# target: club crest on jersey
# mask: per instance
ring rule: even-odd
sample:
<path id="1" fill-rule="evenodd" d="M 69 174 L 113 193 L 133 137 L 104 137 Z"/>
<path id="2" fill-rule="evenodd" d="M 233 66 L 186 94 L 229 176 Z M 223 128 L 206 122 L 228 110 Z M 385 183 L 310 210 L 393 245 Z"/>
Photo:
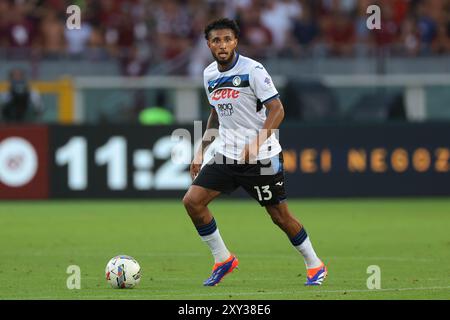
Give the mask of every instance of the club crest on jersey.
<path id="1" fill-rule="evenodd" d="M 233 85 L 235 86 L 239 86 L 241 83 L 241 78 L 239 76 L 235 76 L 232 81 Z"/>

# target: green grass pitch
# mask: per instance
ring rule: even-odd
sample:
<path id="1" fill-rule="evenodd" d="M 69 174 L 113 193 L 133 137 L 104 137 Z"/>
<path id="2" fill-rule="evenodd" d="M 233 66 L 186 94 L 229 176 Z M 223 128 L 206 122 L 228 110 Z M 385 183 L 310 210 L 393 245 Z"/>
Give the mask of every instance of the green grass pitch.
<path id="1" fill-rule="evenodd" d="M 205 299 L 278 299 L 450 299 L 450 198 L 427 199 L 289 200 L 290 208 L 305 226 L 318 254 L 328 264 L 329 275 L 322 287 L 304 287 L 305 267 L 302 258 L 291 245 L 284 233 L 275 226 L 263 209 L 254 201 L 218 200 L 210 205 L 222 235 L 229 248 L 240 259 L 240 269 L 227 276 L 218 287 L 203 287 L 201 282 L 209 276 L 213 261 L 208 249 L 198 236 L 180 201 L 98 201 L 0 202 L 1 245 L 0 276 L 0 299 L 156 299 L 160 300 Z M 109 287 L 104 278 L 105 265 L 110 258 L 119 254 L 128 254 L 137 259 L 142 269 L 142 280 L 137 288 L 125 290 L 116 290 Z M 69 290 L 65 284 L 69 276 L 66 272 L 68 265 L 78 265 L 81 269 L 81 290 Z M 367 285 L 367 267 L 377 265 L 381 270 L 381 290 L 368 290 Z"/>

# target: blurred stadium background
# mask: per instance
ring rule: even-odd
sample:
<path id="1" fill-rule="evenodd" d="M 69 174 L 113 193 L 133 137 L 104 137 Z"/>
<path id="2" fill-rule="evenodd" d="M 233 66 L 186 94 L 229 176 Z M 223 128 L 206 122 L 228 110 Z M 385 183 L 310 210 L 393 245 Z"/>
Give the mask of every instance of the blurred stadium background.
<path id="1" fill-rule="evenodd" d="M 207 116 L 207 112 L 200 112 L 202 98 L 193 98 L 193 89 L 199 86 L 203 68 L 212 61 L 203 36 L 203 28 L 209 20 L 223 16 L 237 19 L 242 29 L 240 53 L 262 60 L 272 74 L 283 77 L 278 86 L 287 90 L 312 86 L 322 99 L 316 102 L 320 107 L 305 106 L 303 111 L 298 104 L 288 105 L 289 121 L 373 117 L 360 109 L 376 96 L 378 109 L 389 104 L 401 106 L 401 101 L 394 99 L 401 95 L 414 101 L 404 101 L 404 116 L 409 120 L 428 120 L 450 118 L 450 113 L 444 101 L 449 101 L 448 80 L 450 46 L 449 3 L 445 0 L 413 0 L 373 1 L 362 0 L 284 1 L 245 0 L 225 1 L 178 0 L 160 1 L 99 0 L 73 1 L 54 0 L 40 1 L 1 0 L 0 5 L 0 43 L 1 75 L 4 79 L 13 66 L 25 69 L 30 79 L 39 82 L 46 108 L 41 120 L 48 122 L 109 123 L 138 122 L 140 111 L 149 105 L 161 104 L 176 114 L 178 123 Z M 135 77 L 180 76 L 192 78 L 191 85 L 181 85 L 187 81 L 155 78 L 137 87 L 121 90 L 123 77 Z M 79 4 L 82 14 L 82 30 L 65 29 L 66 9 L 70 4 Z M 371 31 L 366 28 L 367 6 L 375 3 L 381 6 L 383 29 Z M 186 115 L 176 98 L 181 90 L 190 92 L 180 98 L 193 110 Z M 72 95 L 63 103 L 54 96 Z M 284 98 L 297 98 L 292 94 L 286 94 Z M 111 78 L 99 81 L 98 76 Z M 378 75 L 377 79 L 366 75 Z"/>
<path id="2" fill-rule="evenodd" d="M 375 263 L 398 267 L 401 261 L 411 264 L 403 278 L 392 271 L 389 285 L 405 287 L 404 294 L 377 297 L 449 298 L 448 246 L 450 178 L 450 0 L 152 0 L 0 0 L 0 206 L 0 214 L 10 227 L 1 240 L 12 245 L 4 254 L 17 258 L 17 252 L 24 252 L 22 272 L 27 274 L 27 251 L 33 257 L 44 258 L 46 250 L 69 253 L 58 257 L 61 267 L 82 252 L 98 256 L 89 269 L 94 272 L 118 250 L 131 255 L 151 267 L 161 299 L 168 289 L 158 276 L 166 277 L 165 253 L 179 250 L 176 245 L 155 246 L 166 238 L 145 212 L 152 211 L 153 202 L 93 203 L 93 207 L 79 202 L 8 202 L 12 199 L 81 199 L 170 198 L 158 203 L 157 221 L 161 222 L 160 213 L 168 214 L 164 223 L 170 223 L 184 214 L 180 199 L 190 184 L 188 164 L 175 164 L 170 159 L 175 143 L 182 154 L 190 154 L 198 140 L 180 143 L 170 138 L 173 130 L 183 128 L 195 136 L 194 121 L 208 119 L 209 107 L 202 85 L 202 71 L 212 60 L 202 30 L 209 20 L 223 16 L 236 19 L 241 27 L 240 53 L 261 61 L 273 77 L 287 112 L 279 138 L 284 148 L 288 194 L 300 218 L 310 222 L 319 239 L 318 246 L 341 273 L 340 283 L 330 281 L 332 291 L 322 297 L 335 298 L 345 286 L 345 268 L 333 254 L 372 256 Z M 98 243 L 82 242 L 106 225 L 146 246 L 156 254 L 148 257 L 128 243 L 114 247 L 99 238 Z M 372 251 L 337 252 L 330 244 L 340 237 L 329 239 L 329 228 L 347 224 L 345 245 L 352 246 L 355 238 L 372 247 Z M 132 218 L 154 227 L 150 232 L 144 228 L 139 236 L 131 230 L 116 230 L 110 220 L 119 219 L 128 206 Z M 27 282 L 19 289 L 5 278 L 0 297 L 35 297 L 41 289 L 27 290 Z M 73 3 L 81 7 L 81 30 L 66 29 L 67 7 Z M 373 3 L 381 7 L 381 30 L 367 30 L 367 7 Z M 36 277 L 32 285 L 47 290 L 42 296 L 75 297 L 54 289 L 61 284 L 45 282 Z M 200 246 L 188 220 L 173 228 L 192 237 L 192 252 Z M 225 219 L 224 230 L 236 222 L 226 220 L 228 210 L 234 211 L 233 204 L 219 201 L 216 210 Z M 242 294 L 243 298 L 314 298 L 314 295 L 295 296 L 288 292 L 284 295 Z M 80 233 L 72 234 L 59 211 L 68 211 L 77 221 Z M 443 278 L 426 281 L 419 276 L 437 267 L 444 264 Z M 410 198 L 397 202 L 380 199 L 373 202 L 355 201 L 354 197 L 405 197 Z M 360 262 L 362 273 L 355 292 L 345 297 L 358 298 L 358 289 L 365 288 L 365 260 Z M 318 217 L 326 213 L 332 215 L 333 208 L 339 208 L 335 224 L 323 224 Z M 284 274 L 269 284 L 272 291 L 282 282 L 291 287 L 292 280 Z M 34 209 L 54 225 L 54 229 L 28 216 Z M 27 221 L 48 231 L 47 238 L 27 228 Z M 78 208 L 98 222 L 94 225 L 80 223 L 89 216 L 78 216 Z M 345 197 L 347 202 L 331 202 L 323 207 L 323 198 Z M 426 236 L 421 243 L 415 236 L 422 231 L 424 218 Z M 80 250 L 66 250 L 76 239 L 81 243 Z M 44 246 L 41 250 L 26 242 L 27 237 Z M 419 200 L 424 196 L 445 196 L 439 199 Z M 358 220 L 352 210 L 368 214 Z M 386 234 L 385 242 L 379 242 L 376 234 Z M 206 297 L 201 295 L 175 295 L 169 297 Z M 414 286 L 425 287 L 418 296 Z M 238 290 L 240 279 L 230 283 Z M 315 198 L 311 200 L 294 201 L 295 198 Z M 182 253 L 177 262 L 184 263 Z M 184 289 L 192 290 L 189 282 Z M 206 251 L 205 265 L 209 267 Z"/>

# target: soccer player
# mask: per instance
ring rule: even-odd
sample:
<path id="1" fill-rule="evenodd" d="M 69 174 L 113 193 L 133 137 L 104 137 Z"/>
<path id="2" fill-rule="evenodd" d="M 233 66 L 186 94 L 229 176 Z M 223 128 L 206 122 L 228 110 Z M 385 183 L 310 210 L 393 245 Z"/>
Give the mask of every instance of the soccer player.
<path id="1" fill-rule="evenodd" d="M 243 188 L 266 209 L 275 224 L 285 232 L 292 244 L 304 258 L 307 270 L 307 280 L 305 285 L 321 285 L 327 274 L 327 270 L 323 262 L 317 256 L 305 229 L 289 210 L 286 200 L 282 150 L 275 133 L 284 117 L 284 110 L 277 91 L 270 76 L 260 63 L 239 54 L 236 50 L 238 42 L 239 28 L 235 21 L 227 19 L 219 19 L 205 27 L 205 37 L 215 61 L 204 70 L 204 84 L 211 108 L 206 130 L 202 140 L 202 145 L 196 153 L 190 167 L 190 171 L 193 181 L 191 186 L 183 198 L 183 203 L 200 236 L 210 249 L 215 261 L 211 276 L 204 282 L 204 286 L 216 286 L 225 275 L 233 271 L 238 265 L 238 258 L 230 253 L 222 238 L 214 218 L 207 205 L 222 193 L 229 194 L 239 187 Z M 212 142 L 211 133 L 218 128 L 220 140 L 212 160 L 202 166 L 205 151 Z"/>

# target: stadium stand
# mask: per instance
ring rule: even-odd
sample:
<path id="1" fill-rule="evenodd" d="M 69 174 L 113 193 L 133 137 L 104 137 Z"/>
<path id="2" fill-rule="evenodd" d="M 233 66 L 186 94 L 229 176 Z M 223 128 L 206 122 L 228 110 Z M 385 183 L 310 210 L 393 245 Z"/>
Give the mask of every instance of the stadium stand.
<path id="1" fill-rule="evenodd" d="M 381 7 L 384 29 L 372 33 L 365 27 L 367 14 L 365 8 L 374 1 L 358 0 L 333 1 L 291 0 L 268 1 L 262 0 L 235 0 L 231 1 L 213 0 L 169 0 L 163 1 L 147 0 L 85 0 L 77 1 L 82 11 L 82 29 L 76 32 L 70 32 L 64 28 L 67 7 L 72 2 L 63 0 L 38 0 L 22 1 L 0 0 L 0 42 L 2 58 L 11 59 L 59 60 L 63 59 L 97 61 L 112 59 L 119 63 L 121 73 L 127 75 L 144 75 L 155 66 L 188 55 L 203 43 L 202 27 L 210 20 L 221 15 L 237 19 L 242 30 L 241 51 L 260 58 L 279 57 L 299 58 L 310 55 L 349 57 L 375 55 L 380 49 L 394 56 L 418 56 L 441 55 L 450 53 L 450 35 L 449 2 L 444 0 L 410 0 L 376 1 Z M 174 68 L 176 73 L 189 72 L 184 68 Z"/>

